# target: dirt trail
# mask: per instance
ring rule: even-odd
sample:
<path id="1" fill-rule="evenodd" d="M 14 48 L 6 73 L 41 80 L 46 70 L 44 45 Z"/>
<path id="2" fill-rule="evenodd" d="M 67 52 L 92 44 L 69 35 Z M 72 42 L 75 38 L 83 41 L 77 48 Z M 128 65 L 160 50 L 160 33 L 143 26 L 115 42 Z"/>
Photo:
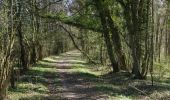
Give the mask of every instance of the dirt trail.
<path id="1" fill-rule="evenodd" d="M 54 98 L 49 100 L 132 100 L 152 100 L 150 99 L 156 100 L 158 98 L 168 98 L 169 100 L 169 92 L 168 92 L 168 96 L 166 95 L 161 97 L 151 96 L 154 95 L 154 91 L 159 91 L 161 94 L 161 91 L 168 91 L 170 90 L 167 86 L 156 85 L 152 87 L 151 88 L 150 81 L 140 80 L 132 80 L 128 77 L 130 73 L 124 72 L 122 72 L 108 75 L 108 74 L 100 76 L 98 76 L 88 72 L 87 70 L 82 71 L 82 69 L 86 68 L 90 70 L 91 72 L 94 70 L 94 66 L 89 67 L 89 63 L 88 63 L 84 60 L 81 57 L 81 53 L 77 51 L 72 51 L 63 54 L 55 58 L 54 59 L 57 72 L 57 76 L 59 79 L 60 86 L 59 84 L 50 91 L 56 90 L 56 92 L 52 92 Z M 142 94 L 141 92 L 142 91 L 144 91 L 147 95 Z M 130 84 L 132 84 L 136 87 L 131 87 Z M 139 89 L 141 91 L 136 90 L 135 88 Z M 79 66 L 78 68 L 75 66 Z M 76 71 L 72 71 L 75 70 L 76 68 Z"/>
<path id="2" fill-rule="evenodd" d="M 87 80 L 85 81 L 83 77 L 79 76 L 78 74 L 73 72 L 72 69 L 73 67 L 78 66 L 85 66 L 87 63 L 85 61 L 81 60 L 81 53 L 80 53 L 77 51 L 72 51 L 63 54 L 56 58 L 52 58 L 56 61 L 56 67 L 60 85 L 56 86 L 56 85 L 52 83 L 52 78 L 49 79 L 49 80 L 51 84 L 49 84 L 49 89 L 51 93 L 49 100 L 108 100 L 108 97 L 103 95 L 99 93 L 96 93 L 95 90 L 91 89 L 90 86 L 92 83 L 91 84 L 89 79 L 89 81 Z"/>
<path id="3" fill-rule="evenodd" d="M 146 80 L 133 80 L 129 78 L 130 74 L 128 72 L 110 73 L 104 73 L 100 74 L 106 70 L 101 66 L 96 66 L 88 63 L 83 59 L 81 57 L 81 53 L 77 51 L 67 52 L 62 54 L 58 56 L 51 56 L 46 58 L 41 61 L 32 69 L 24 76 L 21 83 L 19 83 L 17 90 L 10 92 L 13 93 L 10 97 L 13 100 L 169 100 L 170 96 L 170 90 L 169 81 L 166 85 L 154 82 L 154 86 L 151 86 L 151 82 Z M 16 97 L 16 99 L 12 98 Z"/>

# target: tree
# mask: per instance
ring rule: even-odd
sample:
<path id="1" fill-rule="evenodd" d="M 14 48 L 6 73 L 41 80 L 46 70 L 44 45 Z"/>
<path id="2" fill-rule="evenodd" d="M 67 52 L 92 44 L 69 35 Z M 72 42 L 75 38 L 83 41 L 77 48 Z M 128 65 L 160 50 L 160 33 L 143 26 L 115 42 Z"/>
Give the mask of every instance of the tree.
<path id="1" fill-rule="evenodd" d="M 1 10 L 1 13 L 4 15 L 1 17 L 4 21 L 4 23 L 3 23 L 5 27 L 3 27 L 1 26 L 3 31 L 1 31 L 0 36 L 1 40 L 0 45 L 1 47 L 0 52 L 1 50 L 0 57 L 0 62 L 1 60 L 0 69 L 0 98 L 1 100 L 5 99 L 7 92 L 8 85 L 9 81 L 12 68 L 13 65 L 12 60 L 13 59 L 11 55 L 13 50 L 14 38 L 15 37 L 14 30 L 14 23 L 13 18 L 14 14 L 13 5 L 14 1 L 12 0 L 7 1 L 5 0 L 2 5 L 7 4 L 7 7 L 3 8 L 6 10 Z"/>

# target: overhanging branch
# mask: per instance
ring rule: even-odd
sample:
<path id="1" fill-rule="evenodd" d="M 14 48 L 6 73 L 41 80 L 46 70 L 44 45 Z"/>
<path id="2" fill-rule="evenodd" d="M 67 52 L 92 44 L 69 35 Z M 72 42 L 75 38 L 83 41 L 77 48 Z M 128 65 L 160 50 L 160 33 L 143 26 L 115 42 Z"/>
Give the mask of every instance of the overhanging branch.
<path id="1" fill-rule="evenodd" d="M 56 20 L 62 23 L 73 26 L 78 28 L 85 29 L 96 32 L 98 32 L 102 33 L 104 31 L 102 29 L 93 27 L 90 27 L 90 25 L 86 25 L 79 23 L 74 22 L 69 20 L 64 20 L 64 18 L 60 18 L 59 16 L 55 16 L 47 15 L 42 15 L 38 14 L 38 16 L 42 18 L 46 18 Z"/>
<path id="2" fill-rule="evenodd" d="M 64 26 L 60 25 L 59 26 L 63 29 L 64 29 L 65 32 L 67 32 L 74 45 L 76 48 L 77 49 L 89 59 L 89 61 L 93 63 L 94 64 L 99 64 L 93 60 L 89 57 L 89 55 L 79 48 L 79 47 L 76 43 L 73 37 L 71 32 L 67 30 Z"/>

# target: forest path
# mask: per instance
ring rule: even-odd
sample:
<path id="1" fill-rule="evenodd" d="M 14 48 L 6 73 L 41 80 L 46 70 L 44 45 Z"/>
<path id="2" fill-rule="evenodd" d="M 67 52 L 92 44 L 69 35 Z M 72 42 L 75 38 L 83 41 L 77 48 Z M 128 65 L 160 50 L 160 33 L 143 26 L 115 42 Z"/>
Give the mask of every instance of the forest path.
<path id="1" fill-rule="evenodd" d="M 114 96 L 121 92 L 120 91 L 119 86 L 112 85 L 110 82 L 111 80 L 106 79 L 102 78 L 101 73 L 104 70 L 98 70 L 99 66 L 94 65 L 87 62 L 86 59 L 83 59 L 82 55 L 79 51 L 75 50 L 69 52 L 63 53 L 57 56 L 53 56 L 47 57 L 40 61 L 32 67 L 30 69 L 25 75 L 21 76 L 20 80 L 17 84 L 17 89 L 10 89 L 9 92 L 9 98 L 12 100 L 110 100 L 109 97 L 113 95 Z"/>
<path id="2" fill-rule="evenodd" d="M 35 66 L 30 68 L 30 69 L 25 75 L 21 76 L 21 80 L 18 83 L 16 89 L 10 89 L 9 94 L 9 98 L 12 100 L 169 100 L 170 96 L 170 89 L 169 82 L 165 84 L 154 83 L 154 86 L 151 86 L 151 82 L 146 80 L 131 80 L 129 77 L 129 73 L 125 72 L 115 73 L 108 73 L 108 70 L 105 69 L 104 66 L 90 64 L 84 59 L 82 57 L 81 53 L 75 50 L 61 54 L 58 56 L 52 56 L 45 58 L 41 61 L 38 62 Z"/>
<path id="3" fill-rule="evenodd" d="M 86 73 L 86 71 L 85 70 L 82 74 L 81 67 L 88 67 L 89 64 L 84 60 L 81 57 L 81 53 L 75 50 L 76 51 L 72 51 L 61 54 L 60 56 L 56 56 L 52 58 L 54 63 L 56 63 L 56 67 L 58 79 L 60 84 L 57 85 L 53 84 L 52 79 L 54 77 L 49 77 L 49 89 L 51 94 L 50 95 L 48 98 L 50 100 L 71 100 L 107 100 L 108 98 L 108 97 L 101 94 L 102 93 L 98 93 L 92 87 L 93 83 L 90 81 L 95 79 L 92 78 L 96 78 L 94 76 L 90 76 L 90 74 Z M 91 78 L 89 81 L 88 78 Z M 52 84 L 50 84 L 51 82 Z"/>

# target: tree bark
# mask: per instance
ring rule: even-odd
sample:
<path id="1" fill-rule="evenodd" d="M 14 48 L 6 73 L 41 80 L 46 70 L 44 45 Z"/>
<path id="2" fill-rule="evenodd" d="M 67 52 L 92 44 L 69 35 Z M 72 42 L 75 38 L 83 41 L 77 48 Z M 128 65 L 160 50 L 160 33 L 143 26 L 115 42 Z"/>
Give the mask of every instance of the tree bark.
<path id="1" fill-rule="evenodd" d="M 20 0 L 18 3 L 18 8 L 19 10 L 16 16 L 19 21 L 17 27 L 18 36 L 20 48 L 20 55 L 21 53 L 20 57 L 21 65 L 23 69 L 22 70 L 23 73 L 27 71 L 28 69 L 26 58 L 26 54 L 24 44 L 23 37 L 22 28 L 21 13 L 21 5 L 22 7 L 21 2 Z"/>
<path id="2" fill-rule="evenodd" d="M 101 0 L 95 0 L 97 10 L 98 10 L 100 16 L 101 24 L 102 22 L 103 34 L 104 38 L 107 48 L 108 55 L 111 62 L 112 67 L 114 72 L 119 72 L 120 70 L 118 63 L 115 58 L 115 55 L 113 53 L 113 46 L 111 42 L 109 29 L 109 25 L 108 24 L 110 23 L 107 23 L 107 18 L 106 13 L 104 9 L 105 9 L 104 6 L 102 6 Z"/>
<path id="3" fill-rule="evenodd" d="M 111 31 L 112 41 L 114 45 L 114 48 L 116 53 L 115 53 L 117 56 L 119 61 L 118 61 L 121 68 L 122 69 L 126 69 L 125 55 L 122 48 L 121 39 L 118 29 L 115 25 L 111 17 L 110 13 L 108 9 L 105 10 L 105 11 L 107 14 L 107 18 L 109 26 Z"/>

